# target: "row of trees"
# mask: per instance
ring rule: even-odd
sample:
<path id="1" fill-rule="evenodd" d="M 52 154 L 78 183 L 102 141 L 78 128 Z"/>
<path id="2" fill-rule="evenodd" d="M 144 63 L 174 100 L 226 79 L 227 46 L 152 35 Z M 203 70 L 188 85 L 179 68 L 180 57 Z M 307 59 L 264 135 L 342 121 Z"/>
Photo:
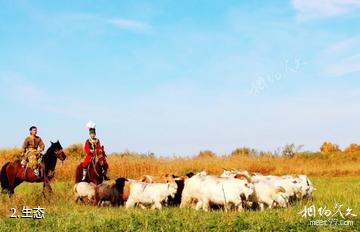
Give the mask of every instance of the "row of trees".
<path id="1" fill-rule="evenodd" d="M 258 152 L 257 150 L 245 147 L 236 149 L 229 155 L 233 156 L 240 155 L 244 156 L 259 155 L 263 155 L 270 154 L 278 156 L 278 155 L 290 157 L 292 157 L 296 154 L 301 152 L 299 151 L 305 146 L 303 145 L 288 144 L 283 147 L 272 153 L 270 152 Z M 321 145 L 320 150 L 320 152 L 326 154 L 335 153 L 337 152 L 352 153 L 360 151 L 360 145 L 353 143 L 351 144 L 342 151 L 339 146 L 339 145 L 329 142 L 325 142 Z M 206 154 L 209 154 L 209 151 L 207 151 Z"/>
<path id="2" fill-rule="evenodd" d="M 339 145 L 331 143 L 332 142 L 324 142 L 320 148 L 320 151 L 324 153 L 328 153 L 341 152 Z M 359 151 L 360 151 L 360 146 L 357 144 L 353 143 L 344 149 L 345 154 L 346 153 L 353 153 Z"/>

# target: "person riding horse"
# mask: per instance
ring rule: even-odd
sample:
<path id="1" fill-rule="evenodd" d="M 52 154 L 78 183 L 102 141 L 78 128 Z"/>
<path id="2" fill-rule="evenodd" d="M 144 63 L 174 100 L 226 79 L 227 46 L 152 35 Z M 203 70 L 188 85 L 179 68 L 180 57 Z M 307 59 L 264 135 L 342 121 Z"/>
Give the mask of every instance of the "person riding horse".
<path id="1" fill-rule="evenodd" d="M 92 161 L 94 166 L 94 164 L 95 158 L 99 158 L 103 157 L 106 163 L 105 156 L 105 154 L 103 150 L 103 146 L 101 144 L 99 139 L 94 136 L 96 136 L 96 132 L 95 128 L 96 124 L 91 121 L 87 122 L 87 126 L 89 129 L 89 134 L 90 138 L 85 141 L 84 150 L 86 154 L 86 156 L 82 164 L 83 170 L 82 182 L 83 181 L 85 181 L 87 172 L 91 164 Z M 102 169 L 102 173 L 101 173 L 104 177 L 105 180 L 109 180 L 109 179 L 106 174 L 106 172 L 103 167 Z"/>
<path id="2" fill-rule="evenodd" d="M 33 169 L 34 173 L 37 177 L 40 177 L 39 167 L 38 162 L 38 160 L 41 156 L 41 152 L 43 152 L 45 148 L 45 146 L 42 140 L 38 135 L 37 137 L 37 127 L 33 126 L 31 126 L 29 130 L 31 134 L 27 137 L 25 139 L 22 146 L 20 157 L 22 159 L 21 164 L 24 166 L 28 165 L 29 167 Z"/>

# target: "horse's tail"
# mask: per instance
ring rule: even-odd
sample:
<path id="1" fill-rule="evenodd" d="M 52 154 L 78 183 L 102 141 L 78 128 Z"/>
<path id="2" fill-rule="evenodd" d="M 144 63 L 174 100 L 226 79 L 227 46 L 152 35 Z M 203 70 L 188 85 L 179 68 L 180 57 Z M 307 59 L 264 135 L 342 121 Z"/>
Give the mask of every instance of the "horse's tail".
<path id="1" fill-rule="evenodd" d="M 9 184 L 7 175 L 6 171 L 6 167 L 11 163 L 9 162 L 8 162 L 4 164 L 1 170 L 0 177 L 1 183 L 1 187 L 3 192 L 9 190 Z"/>
<path id="2" fill-rule="evenodd" d="M 82 168 L 81 164 L 77 166 L 75 173 L 75 184 L 81 182 L 82 176 Z"/>

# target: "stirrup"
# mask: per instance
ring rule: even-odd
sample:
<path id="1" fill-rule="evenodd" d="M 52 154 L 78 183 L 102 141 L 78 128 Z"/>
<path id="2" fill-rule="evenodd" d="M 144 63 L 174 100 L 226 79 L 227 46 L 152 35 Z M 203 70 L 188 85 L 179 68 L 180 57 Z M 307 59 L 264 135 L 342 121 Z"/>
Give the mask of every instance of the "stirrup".
<path id="1" fill-rule="evenodd" d="M 40 177 L 40 172 L 38 168 L 34 169 L 33 170 L 34 174 L 38 177 Z"/>

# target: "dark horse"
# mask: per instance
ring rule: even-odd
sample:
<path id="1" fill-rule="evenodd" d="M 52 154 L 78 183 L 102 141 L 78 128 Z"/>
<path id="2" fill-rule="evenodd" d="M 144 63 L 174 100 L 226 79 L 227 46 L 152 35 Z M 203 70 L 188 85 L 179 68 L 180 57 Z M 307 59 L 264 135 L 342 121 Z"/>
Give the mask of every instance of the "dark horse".
<path id="1" fill-rule="evenodd" d="M 92 158 L 89 165 L 88 172 L 87 170 L 85 181 L 94 183 L 96 185 L 100 184 L 104 181 L 108 169 L 108 165 L 105 157 L 106 157 L 103 147 L 102 146 L 102 150 L 101 154 L 95 155 L 95 157 L 99 157 L 97 161 L 96 161 Z M 76 169 L 75 178 L 75 183 L 78 183 L 82 181 L 82 177 L 83 175 L 82 173 L 83 167 L 81 162 L 77 167 Z"/>
<path id="2" fill-rule="evenodd" d="M 59 141 L 55 142 L 56 143 L 51 142 L 51 145 L 43 156 L 40 165 L 40 177 L 36 176 L 31 168 L 25 168 L 21 165 L 21 161 L 18 159 L 13 160 L 15 161 L 5 163 L 2 168 L 0 177 L 1 181 L 2 192 L 4 193 L 8 192 L 10 196 L 15 193 L 14 192 L 15 187 L 22 183 L 23 181 L 32 182 L 43 182 L 43 190 L 48 189 L 49 192 L 52 192 L 50 181 L 54 176 L 57 159 L 64 161 L 66 158 L 66 156 L 61 145 Z"/>

